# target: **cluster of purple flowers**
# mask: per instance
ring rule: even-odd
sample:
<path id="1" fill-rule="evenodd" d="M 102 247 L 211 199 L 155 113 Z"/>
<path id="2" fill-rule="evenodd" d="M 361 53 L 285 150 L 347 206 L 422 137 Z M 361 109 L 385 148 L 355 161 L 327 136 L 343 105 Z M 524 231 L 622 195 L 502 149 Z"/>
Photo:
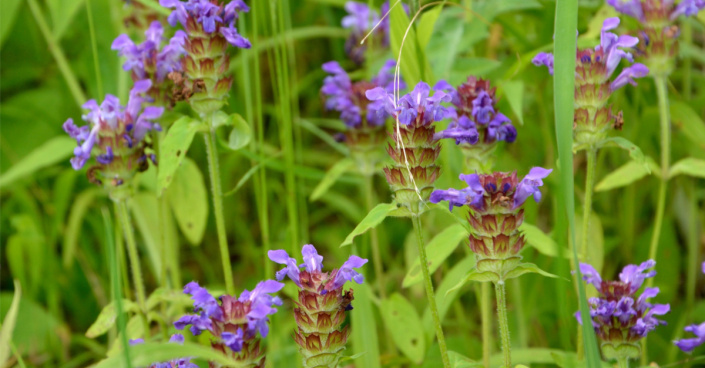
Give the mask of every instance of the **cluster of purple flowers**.
<path id="1" fill-rule="evenodd" d="M 687 353 L 691 353 L 694 349 L 701 345 L 705 344 L 705 321 L 699 324 L 695 324 L 685 327 L 684 331 L 693 333 L 697 337 L 683 339 L 674 341 L 675 345 L 682 350 Z M 703 272 L 705 275 L 705 262 L 703 262 L 701 266 Z"/>
<path id="2" fill-rule="evenodd" d="M 375 111 L 379 116 L 384 117 L 388 115 L 396 117 L 400 124 L 405 126 L 414 125 L 428 126 L 435 121 L 439 121 L 452 116 L 452 110 L 445 106 L 441 105 L 442 102 L 451 102 L 451 96 L 440 90 L 435 90 L 434 96 L 430 96 L 431 89 L 427 83 L 423 82 L 419 82 L 411 92 L 401 97 L 399 101 L 395 101 L 393 93 L 382 87 L 377 87 L 366 92 L 367 99 L 377 103 L 373 106 L 369 106 L 369 109 Z"/>
<path id="3" fill-rule="evenodd" d="M 605 342 L 610 342 L 616 349 L 622 344 L 631 344 L 644 337 L 658 326 L 666 323 L 654 316 L 666 314 L 670 309 L 669 304 L 652 304 L 647 300 L 658 295 L 660 289 L 647 287 L 637 297 L 637 293 L 646 279 L 655 276 L 656 271 L 650 270 L 657 263 L 651 259 L 638 265 L 626 265 L 619 275 L 619 281 L 613 281 L 603 280 L 595 269 L 590 264 L 580 263 L 580 269 L 584 280 L 595 287 L 600 295 L 589 300 L 592 323 L 599 338 Z M 578 312 L 575 317 L 582 323 Z"/>
<path id="4" fill-rule="evenodd" d="M 379 23 L 373 35 L 383 47 L 389 47 L 389 17 L 380 20 L 380 15 L 376 11 L 369 8 L 367 4 L 361 2 L 349 1 L 345 5 L 345 9 L 348 13 L 342 20 L 342 26 L 351 30 L 351 34 L 347 40 L 345 46 L 346 52 L 351 60 L 361 65 L 364 60 L 364 54 L 366 50 L 366 45 L 360 45 L 361 40 Z M 387 1 L 381 7 L 380 11 L 383 16 L 389 11 L 389 1 Z"/>
<path id="5" fill-rule="evenodd" d="M 148 368 L 198 368 L 198 366 L 190 361 L 190 358 L 180 358 L 165 362 L 160 362 L 151 364 Z M 184 340 L 183 335 L 179 334 L 175 334 L 171 336 L 169 343 L 174 343 L 183 344 Z M 135 339 L 129 341 L 130 345 L 135 345 L 144 343 L 144 339 Z"/>
<path id="6" fill-rule="evenodd" d="M 175 34 L 163 48 L 162 43 L 164 39 L 163 35 L 164 31 L 162 25 L 157 21 L 153 21 L 145 33 L 146 39 L 142 44 L 136 45 L 126 34 L 122 34 L 115 39 L 111 47 L 113 50 L 117 50 L 119 55 L 127 58 L 122 68 L 126 71 L 131 71 L 135 80 L 150 78 L 155 86 L 163 82 L 169 73 L 181 70 L 180 58 L 185 54 L 184 45 L 186 41 L 186 33 L 179 29 Z"/>
<path id="7" fill-rule="evenodd" d="M 191 282 L 184 287 L 184 293 L 191 295 L 194 302 L 194 314 L 185 315 L 173 324 L 179 331 L 190 325 L 190 330 L 194 335 L 198 335 L 205 331 L 210 331 L 217 340 L 213 342 L 213 346 L 225 345 L 234 352 L 241 352 L 244 343 L 255 338 L 257 333 L 264 338 L 268 333 L 268 316 L 273 314 L 278 310 L 273 306 L 279 306 L 283 303 L 280 298 L 269 294 L 277 292 L 283 288 L 284 284 L 271 280 L 260 282 L 253 291 L 244 290 L 238 298 L 228 295 L 221 296 L 218 300 L 196 282 Z"/>
<path id="8" fill-rule="evenodd" d="M 90 157 L 95 147 L 99 152 L 96 159 L 98 163 L 104 166 L 112 164 L 116 159 L 124 160 L 136 153 L 136 162 L 125 162 L 127 170 L 136 169 L 139 164 L 144 162 L 147 157 L 144 153 L 144 138 L 149 131 L 162 129 L 159 124 L 152 122 L 163 114 L 164 108 L 160 107 L 148 106 L 143 108 L 143 104 L 150 101 L 145 95 L 152 85 L 151 81 L 147 79 L 136 82 L 131 90 L 127 106 L 121 105 L 119 99 L 115 96 L 108 94 L 103 102 L 99 106 L 95 99 L 89 100 L 82 107 L 90 111 L 81 118 L 91 126 L 76 126 L 70 117 L 63 125 L 63 129 L 73 138 L 77 140 L 78 146 L 74 151 L 74 156 L 70 161 L 75 170 L 82 168 Z"/>
<path id="9" fill-rule="evenodd" d="M 619 12 L 632 17 L 638 20 L 642 23 L 647 23 L 657 17 L 659 18 L 665 16 L 672 22 L 681 15 L 688 16 L 696 15 L 699 11 L 705 8 L 705 0 L 683 0 L 676 4 L 674 0 L 607 0 L 607 3 L 613 7 Z"/>
<path id="10" fill-rule="evenodd" d="M 339 111 L 341 120 L 345 123 L 348 128 L 357 128 L 365 125 L 363 121 L 370 126 L 383 126 L 389 114 L 377 112 L 382 108 L 380 101 L 370 102 L 365 96 L 366 91 L 380 86 L 387 92 L 392 93 L 394 88 L 394 68 L 396 64 L 394 60 L 388 60 L 376 76 L 370 81 L 360 81 L 353 83 L 343 68 L 335 61 L 326 62 L 322 67 L 330 75 L 325 78 L 320 92 L 326 96 L 325 109 Z M 406 88 L 402 81 L 399 88 Z"/>
<path id="11" fill-rule="evenodd" d="M 251 44 L 248 40 L 240 35 L 235 27 L 235 22 L 239 18 L 239 12 L 249 12 L 249 7 L 241 0 L 233 0 L 224 5 L 220 5 L 216 2 L 209 0 L 191 0 L 184 2 L 177 0 L 160 0 L 160 5 L 165 7 L 174 9 L 168 18 L 169 24 L 174 28 L 178 22 L 186 29 L 188 33 L 203 31 L 207 34 L 218 32 L 233 46 L 241 48 L 250 48 Z"/>
<path id="12" fill-rule="evenodd" d="M 439 81 L 434 88 L 445 91 L 451 95 L 451 102 L 455 106 L 453 120 L 445 130 L 437 133 L 436 138 L 441 139 L 447 138 L 455 140 L 457 145 L 463 143 L 474 145 L 479 142 L 489 144 L 499 141 L 515 142 L 517 135 L 516 129 L 511 123 L 510 119 L 496 109 L 497 100 L 495 94 L 496 88 L 490 88 L 489 81 L 470 76 L 468 80 L 456 89 L 444 80 Z"/>

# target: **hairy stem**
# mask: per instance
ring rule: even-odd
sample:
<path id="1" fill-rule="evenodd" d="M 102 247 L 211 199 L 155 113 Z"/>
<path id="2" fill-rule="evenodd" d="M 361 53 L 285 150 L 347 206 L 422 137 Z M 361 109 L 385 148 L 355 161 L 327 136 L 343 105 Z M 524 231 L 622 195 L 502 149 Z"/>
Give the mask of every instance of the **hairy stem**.
<path id="1" fill-rule="evenodd" d="M 497 309 L 500 328 L 500 336 L 503 355 L 504 365 L 505 368 L 511 368 L 511 353 L 510 342 L 509 327 L 507 315 L 505 285 L 503 281 L 494 283 L 497 302 Z"/>
<path id="2" fill-rule="evenodd" d="M 375 273 L 379 294 L 382 299 L 386 299 L 386 292 L 385 288 L 383 264 L 379 248 L 379 240 L 376 228 L 372 228 L 370 231 L 370 242 L 374 264 Z M 374 177 L 370 175 L 364 175 L 364 189 L 366 205 L 366 208 L 368 212 L 374 207 L 374 195 L 372 182 Z"/>
<path id="3" fill-rule="evenodd" d="M 490 366 L 490 358 L 492 351 L 493 340 L 492 331 L 492 313 L 491 290 L 491 284 L 484 282 L 481 285 L 481 311 L 482 333 L 483 355 L 483 364 L 486 368 Z"/>
<path id="4" fill-rule="evenodd" d="M 207 151 L 214 212 L 218 237 L 218 241 L 220 250 L 226 288 L 226 292 L 232 296 L 235 292 L 232 270 L 224 220 L 219 163 L 217 153 L 217 143 L 215 130 L 210 123 L 211 129 L 210 133 L 204 133 L 204 138 Z"/>
<path id="5" fill-rule="evenodd" d="M 450 363 L 443 331 L 436 303 L 433 286 L 428 267 L 428 262 L 425 250 L 425 244 L 421 230 L 420 218 L 418 214 L 414 214 L 412 217 L 413 226 L 416 233 L 418 250 L 419 251 L 420 263 L 424 278 L 426 293 L 434 324 L 441 354 L 444 368 L 450 368 Z"/>
<path id="6" fill-rule="evenodd" d="M 580 255 L 582 256 L 582 260 L 588 263 L 592 261 L 588 254 L 588 247 L 589 221 L 592 208 L 592 199 L 595 173 L 596 169 L 596 148 L 591 147 L 586 150 L 587 166 L 586 173 L 584 204 L 582 223 L 582 230 Z"/>
<path id="7" fill-rule="evenodd" d="M 621 368 L 629 368 L 629 363 L 628 358 L 624 358 L 624 357 L 618 359 L 618 367 Z"/>
<path id="8" fill-rule="evenodd" d="M 131 223 L 127 206 L 127 201 L 124 198 L 117 203 L 116 209 L 118 213 L 116 215 L 118 218 L 125 236 L 126 245 L 136 294 L 137 301 L 143 321 L 145 330 L 144 331 L 145 336 L 148 337 L 150 329 L 147 317 L 146 300 L 146 296 L 143 278 L 141 270 L 141 264 L 137 248 L 133 229 Z"/>

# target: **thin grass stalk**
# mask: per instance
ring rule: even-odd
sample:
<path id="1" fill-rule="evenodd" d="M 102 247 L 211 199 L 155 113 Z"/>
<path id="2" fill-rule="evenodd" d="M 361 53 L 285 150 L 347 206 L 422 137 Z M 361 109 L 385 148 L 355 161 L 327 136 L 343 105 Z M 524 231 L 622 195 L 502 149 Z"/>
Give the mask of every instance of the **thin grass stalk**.
<path id="1" fill-rule="evenodd" d="M 234 295 L 235 291 L 233 276 L 226 231 L 223 211 L 222 190 L 220 179 L 220 171 L 217 150 L 217 139 L 215 129 L 209 121 L 210 132 L 203 134 L 207 152 L 211 185 L 211 192 L 217 232 L 226 289 L 227 294 Z"/>
<path id="2" fill-rule="evenodd" d="M 575 212 L 573 174 L 573 154 L 572 150 L 573 142 L 575 69 L 577 46 L 576 41 L 578 5 L 577 0 L 557 0 L 556 5 L 554 51 L 555 56 L 554 87 L 554 98 L 556 134 L 560 169 L 560 184 L 565 206 L 565 214 L 568 219 L 568 226 L 580 306 L 581 319 L 588 322 L 590 318 L 586 295 L 585 287 L 581 281 L 582 276 L 578 267 L 578 252 L 575 231 Z M 582 327 L 582 336 L 588 368 L 598 368 L 600 364 L 600 356 L 594 331 L 590 323 L 584 323 Z"/>
<path id="3" fill-rule="evenodd" d="M 133 280 L 134 285 L 136 292 L 137 303 L 140 310 L 140 314 L 144 325 L 144 336 L 148 337 L 150 334 L 149 322 L 147 316 L 145 287 L 141 269 L 141 264 L 133 230 L 127 206 L 127 200 L 123 199 L 116 202 L 116 215 L 119 219 L 123 232 L 124 232 Z"/>
<path id="4" fill-rule="evenodd" d="M 91 42 L 91 47 L 92 53 L 95 72 L 98 96 L 103 99 L 104 95 L 103 86 L 100 68 L 95 31 L 92 12 L 91 5 L 91 0 L 86 0 L 86 8 L 87 16 L 89 24 L 89 31 Z"/>
<path id="5" fill-rule="evenodd" d="M 480 288 L 481 286 L 480 299 L 481 297 L 480 306 L 481 312 L 482 334 L 483 365 L 486 367 L 490 367 L 490 360 L 492 352 L 493 340 L 493 328 L 491 287 L 490 283 L 482 282 Z"/>
<path id="6" fill-rule="evenodd" d="M 507 313 L 506 300 L 506 289 L 504 281 L 494 282 L 495 290 L 495 294 L 497 302 L 497 310 L 500 329 L 500 337 L 503 356 L 504 366 L 506 368 L 511 368 L 511 350 L 510 337 Z"/>
<path id="7" fill-rule="evenodd" d="M 585 191 L 583 209 L 581 247 L 579 256 L 581 256 L 583 261 L 588 263 L 592 261 L 589 256 L 588 249 L 589 227 L 590 221 L 590 217 L 592 210 L 592 206 L 596 165 L 596 157 L 597 151 L 593 146 L 586 149 L 586 159 L 587 165 L 586 172 Z"/>
<path id="8" fill-rule="evenodd" d="M 412 214 L 412 221 L 416 235 L 421 267 L 423 274 L 426 293 L 435 329 L 444 368 L 451 368 L 446 344 L 441 322 L 435 298 L 433 286 L 428 267 L 428 263 L 425 248 L 425 243 L 421 229 L 420 217 L 419 214 Z"/>
<path id="9" fill-rule="evenodd" d="M 126 251 L 124 245 L 122 228 L 120 224 L 119 217 L 118 221 L 114 223 L 114 237 L 116 245 L 116 249 L 114 255 L 116 258 L 118 264 L 120 277 L 122 278 L 121 283 L 124 296 L 127 299 L 132 299 L 132 293 L 130 287 L 129 273 L 125 257 L 124 255 Z M 116 203 L 114 207 L 114 212 L 118 214 L 117 205 Z"/>
<path id="10" fill-rule="evenodd" d="M 131 368 L 130 351 L 128 337 L 126 331 L 126 323 L 125 316 L 123 312 L 123 299 L 121 291 L 119 271 L 118 263 L 116 257 L 115 240 L 112 232 L 113 226 L 109 211 L 103 207 L 102 212 L 104 227 L 106 232 L 105 241 L 107 251 L 110 274 L 110 282 L 112 293 L 112 297 L 115 305 L 117 316 L 117 327 L 121 337 L 121 342 L 123 346 L 123 354 L 125 358 L 126 368 Z"/>
<path id="11" fill-rule="evenodd" d="M 382 300 L 387 298 L 385 287 L 384 276 L 383 263 L 379 247 L 379 240 L 377 230 L 375 227 L 370 230 L 370 245 L 372 253 L 375 272 L 375 277 L 377 282 L 378 292 Z M 374 206 L 373 175 L 365 175 L 363 182 L 365 198 L 365 204 L 367 212 L 371 211 Z"/>

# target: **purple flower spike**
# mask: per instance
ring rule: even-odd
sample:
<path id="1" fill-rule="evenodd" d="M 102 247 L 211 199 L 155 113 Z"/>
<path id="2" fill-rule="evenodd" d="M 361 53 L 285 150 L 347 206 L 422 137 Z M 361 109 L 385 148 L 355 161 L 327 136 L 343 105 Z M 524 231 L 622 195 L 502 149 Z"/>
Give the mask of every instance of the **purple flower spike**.
<path id="1" fill-rule="evenodd" d="M 550 53 L 540 52 L 532 59 L 532 63 L 536 66 L 542 66 L 542 65 L 547 67 L 550 75 L 554 75 L 554 56 Z"/>
<path id="2" fill-rule="evenodd" d="M 363 259 L 355 255 L 351 255 L 349 259 L 342 265 L 336 274 L 333 282 L 331 286 L 326 287 L 327 290 L 334 290 L 340 288 L 348 281 L 353 281 L 361 285 L 364 280 L 364 276 L 353 269 L 356 268 L 360 268 L 369 261 L 367 259 Z"/>
<path id="3" fill-rule="evenodd" d="M 637 85 L 633 78 L 641 78 L 647 76 L 650 70 L 644 64 L 636 63 L 629 67 L 623 69 L 623 70 L 618 76 L 610 85 L 610 90 L 614 91 L 622 87 L 628 83 L 635 86 Z"/>
<path id="4" fill-rule="evenodd" d="M 201 310 L 206 317 L 212 317 L 218 319 L 222 318 L 222 311 L 221 311 L 217 301 L 205 288 L 199 286 L 198 282 L 190 282 L 184 287 L 183 292 L 192 296 L 194 303 L 194 307 Z"/>
<path id="5" fill-rule="evenodd" d="M 645 279 L 653 277 L 657 274 L 654 270 L 646 272 L 649 269 L 655 267 L 656 263 L 654 260 L 649 260 L 642 263 L 638 266 L 634 265 L 628 265 L 624 267 L 622 272 L 619 275 L 620 281 L 626 284 L 630 284 L 630 291 L 633 293 L 637 291 L 642 285 Z"/>
<path id="6" fill-rule="evenodd" d="M 224 6 L 219 2 L 215 3 L 208 0 L 189 0 L 185 2 L 177 0 L 159 0 L 161 6 L 174 9 L 168 18 L 169 24 L 174 28 L 178 22 L 186 29 L 188 33 L 197 32 L 204 32 L 207 34 L 212 34 L 218 32 L 223 35 L 229 43 L 236 47 L 243 48 L 250 48 L 250 42 L 239 34 L 234 26 L 235 22 L 239 17 L 239 13 L 249 11 L 249 7 L 241 0 L 226 1 Z M 203 29 L 193 29 L 194 27 Z"/>
<path id="7" fill-rule="evenodd" d="M 697 337 L 693 338 L 683 339 L 674 341 L 674 344 L 683 351 L 687 353 L 691 353 L 695 348 L 701 345 L 705 344 L 705 321 L 699 325 L 695 324 L 688 326 L 684 328 L 685 331 L 693 333 Z"/>
<path id="8" fill-rule="evenodd" d="M 539 202 L 541 198 L 541 194 L 539 187 L 543 185 L 542 179 L 548 176 L 552 171 L 552 169 L 546 169 L 539 167 L 533 167 L 530 171 L 518 185 L 516 191 L 514 198 L 513 207 L 517 208 L 522 205 L 529 196 L 533 195 L 536 202 Z"/>

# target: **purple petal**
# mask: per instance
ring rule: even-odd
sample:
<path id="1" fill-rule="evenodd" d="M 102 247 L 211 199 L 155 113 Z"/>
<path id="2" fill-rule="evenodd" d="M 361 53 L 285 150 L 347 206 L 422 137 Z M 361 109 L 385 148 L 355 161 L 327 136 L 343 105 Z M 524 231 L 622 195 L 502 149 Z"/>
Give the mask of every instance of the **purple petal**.
<path id="1" fill-rule="evenodd" d="M 628 83 L 634 85 L 638 84 L 632 78 L 639 78 L 647 76 L 650 70 L 644 64 L 637 63 L 623 69 L 616 79 L 611 83 L 610 88 L 611 91 L 614 91 L 622 87 Z"/>
<path id="2" fill-rule="evenodd" d="M 311 244 L 305 244 L 302 249 L 302 254 L 304 262 L 301 266 L 305 266 L 307 271 L 312 273 L 313 272 L 320 272 L 322 269 L 322 263 L 323 257 L 319 255 L 315 247 Z"/>
<path id="3" fill-rule="evenodd" d="M 588 284 L 592 284 L 601 293 L 601 286 L 602 280 L 600 274 L 596 271 L 592 265 L 585 263 L 580 263 L 580 271 L 583 277 L 583 280 L 587 282 Z"/>
<path id="4" fill-rule="evenodd" d="M 548 53 L 540 52 L 532 59 L 532 63 L 536 66 L 542 66 L 542 65 L 547 67 L 550 75 L 553 75 L 554 71 L 554 57 L 552 54 Z"/>

